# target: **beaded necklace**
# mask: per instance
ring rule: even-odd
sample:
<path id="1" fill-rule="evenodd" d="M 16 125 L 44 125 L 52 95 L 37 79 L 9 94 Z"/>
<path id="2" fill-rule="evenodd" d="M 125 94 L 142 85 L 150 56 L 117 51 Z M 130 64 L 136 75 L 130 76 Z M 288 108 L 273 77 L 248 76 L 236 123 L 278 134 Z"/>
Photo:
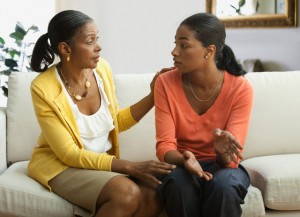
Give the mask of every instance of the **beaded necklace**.
<path id="1" fill-rule="evenodd" d="M 86 80 L 85 81 L 85 92 L 81 95 L 77 94 L 75 90 L 71 87 L 69 83 L 66 79 L 61 68 L 61 66 L 58 67 L 59 70 L 58 70 L 61 77 L 67 89 L 67 91 L 70 95 L 70 96 L 74 97 L 77 101 L 81 101 L 82 100 L 87 96 L 89 87 L 90 87 L 90 83 L 88 79 L 89 77 L 90 76 L 86 76 L 86 68 L 84 71 L 84 75 Z"/>

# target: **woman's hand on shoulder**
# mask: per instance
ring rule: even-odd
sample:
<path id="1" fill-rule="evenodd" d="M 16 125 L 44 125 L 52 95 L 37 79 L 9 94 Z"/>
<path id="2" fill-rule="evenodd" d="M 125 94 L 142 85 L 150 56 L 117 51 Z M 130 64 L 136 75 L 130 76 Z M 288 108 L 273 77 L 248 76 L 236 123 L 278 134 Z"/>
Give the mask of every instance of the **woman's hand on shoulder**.
<path id="1" fill-rule="evenodd" d="M 175 69 L 175 67 L 170 67 L 168 68 L 163 68 L 155 74 L 155 75 L 152 80 L 150 84 L 151 92 L 152 96 L 154 92 L 154 88 L 155 82 L 156 80 L 159 75 L 171 70 Z"/>
<path id="2" fill-rule="evenodd" d="M 184 165 L 185 167 L 190 173 L 191 174 L 198 176 L 206 180 L 207 181 L 211 180 L 213 177 L 211 173 L 203 171 L 203 170 L 197 159 L 195 157 L 193 153 L 189 151 L 185 151 L 183 154 L 184 161 Z"/>

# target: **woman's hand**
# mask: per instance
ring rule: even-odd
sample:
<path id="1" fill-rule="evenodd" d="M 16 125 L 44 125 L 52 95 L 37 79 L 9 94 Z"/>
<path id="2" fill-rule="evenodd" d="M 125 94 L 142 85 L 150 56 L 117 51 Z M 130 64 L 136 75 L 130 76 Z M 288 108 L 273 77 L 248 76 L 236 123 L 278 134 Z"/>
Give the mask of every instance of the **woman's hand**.
<path id="1" fill-rule="evenodd" d="M 150 94 L 149 94 L 136 103 L 130 106 L 131 113 L 136 122 L 139 122 L 141 118 L 142 118 L 153 108 L 154 104 L 154 88 L 155 82 L 158 76 L 163 73 L 170 70 L 174 69 L 174 67 L 169 67 L 171 68 L 165 68 L 158 72 L 156 74 L 153 78 L 150 85 L 151 90 Z"/>
<path id="2" fill-rule="evenodd" d="M 217 160 L 222 164 L 228 164 L 234 161 L 235 163 L 239 163 L 239 160 L 243 158 L 242 154 L 240 152 L 241 148 L 242 150 L 243 148 L 239 142 L 230 132 L 221 130 L 219 128 L 215 129 L 213 134 L 214 144 L 214 149 L 217 156 Z"/>
<path id="3" fill-rule="evenodd" d="M 153 78 L 150 84 L 151 91 L 150 95 L 152 95 L 153 97 L 154 93 L 154 88 L 155 82 L 158 76 L 163 73 L 174 69 L 176 67 L 171 67 L 167 68 L 164 68 L 157 72 Z"/>
<path id="4" fill-rule="evenodd" d="M 149 185 L 153 187 L 155 187 L 161 183 L 155 176 L 155 175 L 162 174 L 169 174 L 177 166 L 166 163 L 163 162 L 150 160 L 151 161 L 137 162 L 129 162 L 127 166 L 127 174 L 139 179 Z"/>
<path id="5" fill-rule="evenodd" d="M 198 176 L 205 179 L 207 181 L 211 180 L 213 176 L 212 175 L 211 173 L 203 171 L 201 166 L 195 157 L 193 153 L 189 151 L 185 151 L 183 154 L 184 160 L 184 165 L 185 167 L 190 173 L 191 174 Z"/>

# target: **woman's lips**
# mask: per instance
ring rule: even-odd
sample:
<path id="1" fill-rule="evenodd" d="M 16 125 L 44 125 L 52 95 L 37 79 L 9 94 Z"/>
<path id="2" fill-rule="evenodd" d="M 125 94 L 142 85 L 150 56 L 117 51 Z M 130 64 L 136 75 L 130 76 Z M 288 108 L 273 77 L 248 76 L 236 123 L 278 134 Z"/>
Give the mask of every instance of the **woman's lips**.
<path id="1" fill-rule="evenodd" d="M 181 63 L 177 61 L 174 61 L 174 65 L 176 66 L 181 65 Z"/>

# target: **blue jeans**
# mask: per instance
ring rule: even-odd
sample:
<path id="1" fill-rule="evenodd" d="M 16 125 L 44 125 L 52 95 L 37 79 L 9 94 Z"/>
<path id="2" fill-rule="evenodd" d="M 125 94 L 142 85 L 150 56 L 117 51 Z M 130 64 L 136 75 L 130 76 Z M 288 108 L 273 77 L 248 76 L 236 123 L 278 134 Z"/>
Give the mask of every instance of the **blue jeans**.
<path id="1" fill-rule="evenodd" d="M 244 204 L 244 199 L 247 193 L 247 190 L 250 184 L 250 179 L 245 169 L 241 165 L 236 169 L 219 167 L 215 162 L 199 162 L 204 170 L 213 174 L 213 179 L 209 181 L 205 181 L 204 179 L 191 175 L 185 168 L 177 167 L 171 174 L 159 176 L 159 178 L 162 182 L 162 184 L 158 186 L 158 194 L 164 205 L 166 211 L 169 217 L 241 217 L 242 211 L 240 204 Z"/>

